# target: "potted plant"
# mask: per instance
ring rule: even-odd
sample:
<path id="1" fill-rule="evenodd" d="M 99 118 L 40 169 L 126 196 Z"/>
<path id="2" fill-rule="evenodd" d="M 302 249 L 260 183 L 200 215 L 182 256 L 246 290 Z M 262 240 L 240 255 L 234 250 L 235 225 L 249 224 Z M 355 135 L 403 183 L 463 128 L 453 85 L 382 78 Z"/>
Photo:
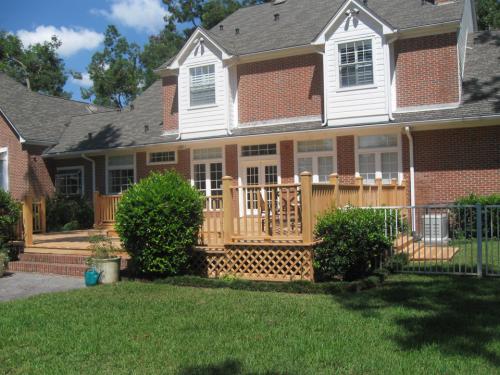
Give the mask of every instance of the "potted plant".
<path id="1" fill-rule="evenodd" d="M 111 239 L 101 235 L 96 236 L 92 236 L 88 239 L 91 244 L 91 251 L 92 253 L 87 263 L 99 274 L 99 283 L 106 284 L 110 284 L 119 281 L 120 266 L 121 258 L 116 255 L 118 249 L 113 246 Z"/>

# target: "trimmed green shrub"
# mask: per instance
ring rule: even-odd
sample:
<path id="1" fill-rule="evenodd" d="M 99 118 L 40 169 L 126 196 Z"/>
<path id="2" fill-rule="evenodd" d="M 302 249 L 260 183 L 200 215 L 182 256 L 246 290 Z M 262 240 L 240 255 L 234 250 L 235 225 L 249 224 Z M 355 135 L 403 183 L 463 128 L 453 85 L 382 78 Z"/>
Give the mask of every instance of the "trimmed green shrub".
<path id="1" fill-rule="evenodd" d="M 392 245 L 391 241 L 385 234 L 385 219 L 383 211 L 379 210 L 354 208 L 332 210 L 319 218 L 315 231 L 316 236 L 323 241 L 315 248 L 315 272 L 319 280 L 326 281 L 341 278 L 345 280 L 356 280 L 372 274 L 384 255 L 390 251 Z"/>
<path id="2" fill-rule="evenodd" d="M 46 200 L 46 208 L 47 230 L 52 232 L 56 231 L 67 231 L 81 229 L 90 229 L 93 225 L 93 209 L 88 201 L 79 197 L 68 197 L 61 195 L 56 195 Z"/>
<path id="3" fill-rule="evenodd" d="M 150 276 L 166 276 L 183 274 L 188 270 L 191 257 L 190 253 L 197 240 L 198 232 L 203 220 L 203 199 L 199 192 L 190 185 L 185 179 L 175 172 L 168 172 L 162 174 L 154 173 L 130 188 L 125 192 L 118 206 L 116 217 L 116 228 L 125 247 L 131 258 L 132 266 L 137 273 Z"/>
<path id="4" fill-rule="evenodd" d="M 2 189 L 0 189 L 0 248 L 4 248 L 8 241 L 12 240 L 12 234 L 13 228 L 17 223 L 20 218 L 20 211 L 21 207 L 20 204 L 13 199 L 10 194 Z"/>
<path id="5" fill-rule="evenodd" d="M 454 203 L 457 207 L 452 210 L 452 219 L 455 224 L 452 229 L 453 229 L 453 238 L 475 238 L 477 235 L 476 220 L 476 208 L 467 208 L 464 206 L 474 206 L 478 204 L 482 206 L 495 205 L 500 205 L 500 193 L 496 193 L 488 196 L 480 196 L 473 194 L 457 199 Z M 500 230 L 498 227 L 500 224 L 496 217 L 496 215 L 499 209 L 492 211 L 488 210 L 489 215 L 493 213 L 495 217 L 487 222 L 484 222 L 484 213 L 483 216 L 483 224 L 484 232 L 488 231 L 490 233 L 497 234 Z"/>
<path id="6" fill-rule="evenodd" d="M 402 271 L 410 263 L 408 254 L 404 253 L 397 253 L 387 258 L 384 262 L 384 268 L 388 271 L 392 273 L 394 273 Z"/>

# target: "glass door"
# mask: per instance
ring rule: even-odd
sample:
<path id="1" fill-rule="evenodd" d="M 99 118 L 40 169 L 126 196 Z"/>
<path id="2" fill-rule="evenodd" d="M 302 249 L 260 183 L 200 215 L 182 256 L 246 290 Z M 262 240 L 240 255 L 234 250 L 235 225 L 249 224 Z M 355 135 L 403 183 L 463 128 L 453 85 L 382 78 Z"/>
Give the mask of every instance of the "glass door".
<path id="1" fill-rule="evenodd" d="M 244 182 L 247 187 L 245 195 L 245 201 L 244 205 L 247 211 L 247 215 L 257 215 L 259 214 L 258 210 L 264 208 L 264 199 L 266 199 L 268 204 L 271 204 L 271 189 L 268 185 L 275 185 L 279 183 L 278 167 L 276 162 L 257 161 L 246 164 L 244 171 Z M 264 186 L 259 189 L 253 186 Z"/>

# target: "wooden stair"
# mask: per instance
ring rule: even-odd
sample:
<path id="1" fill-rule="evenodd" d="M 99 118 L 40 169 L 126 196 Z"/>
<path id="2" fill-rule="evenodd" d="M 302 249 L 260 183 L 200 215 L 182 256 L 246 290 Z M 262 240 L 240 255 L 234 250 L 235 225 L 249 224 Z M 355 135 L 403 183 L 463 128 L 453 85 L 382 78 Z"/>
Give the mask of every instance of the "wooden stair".
<path id="1" fill-rule="evenodd" d="M 410 261 L 451 261 L 455 255 L 459 252 L 459 248 L 450 246 L 446 244 L 423 242 L 425 241 L 416 241 L 410 236 L 399 236 L 394 242 L 394 250 L 398 253 L 404 253 L 408 255 Z"/>

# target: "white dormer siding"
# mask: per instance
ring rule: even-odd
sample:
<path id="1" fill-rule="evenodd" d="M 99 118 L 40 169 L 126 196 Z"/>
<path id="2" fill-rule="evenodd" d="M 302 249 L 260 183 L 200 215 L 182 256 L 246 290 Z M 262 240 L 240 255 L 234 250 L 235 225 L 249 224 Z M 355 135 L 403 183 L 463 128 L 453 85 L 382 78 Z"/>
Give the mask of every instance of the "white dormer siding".
<path id="1" fill-rule="evenodd" d="M 330 126 L 335 126 L 359 123 L 374 123 L 389 120 L 389 96 L 390 86 L 387 79 L 388 72 L 386 65 L 391 63 L 385 59 L 388 53 L 384 53 L 384 47 L 383 26 L 375 20 L 361 11 L 358 15 L 348 16 L 343 15 L 335 22 L 325 36 L 325 77 L 327 92 L 327 108 L 328 122 Z M 339 45 L 351 42 L 365 41 L 370 40 L 372 45 L 373 83 L 348 87 L 341 87 L 339 64 L 340 66 Z"/>
<path id="2" fill-rule="evenodd" d="M 193 47 L 179 65 L 179 126 L 182 139 L 196 138 L 206 136 L 225 135 L 227 130 L 227 116 L 226 112 L 228 105 L 226 94 L 227 88 L 226 72 L 222 60 L 222 54 L 219 49 L 209 42 L 205 41 L 202 43 L 194 43 Z M 215 85 L 215 103 L 196 106 L 191 106 L 190 89 L 190 68 L 214 65 Z"/>

